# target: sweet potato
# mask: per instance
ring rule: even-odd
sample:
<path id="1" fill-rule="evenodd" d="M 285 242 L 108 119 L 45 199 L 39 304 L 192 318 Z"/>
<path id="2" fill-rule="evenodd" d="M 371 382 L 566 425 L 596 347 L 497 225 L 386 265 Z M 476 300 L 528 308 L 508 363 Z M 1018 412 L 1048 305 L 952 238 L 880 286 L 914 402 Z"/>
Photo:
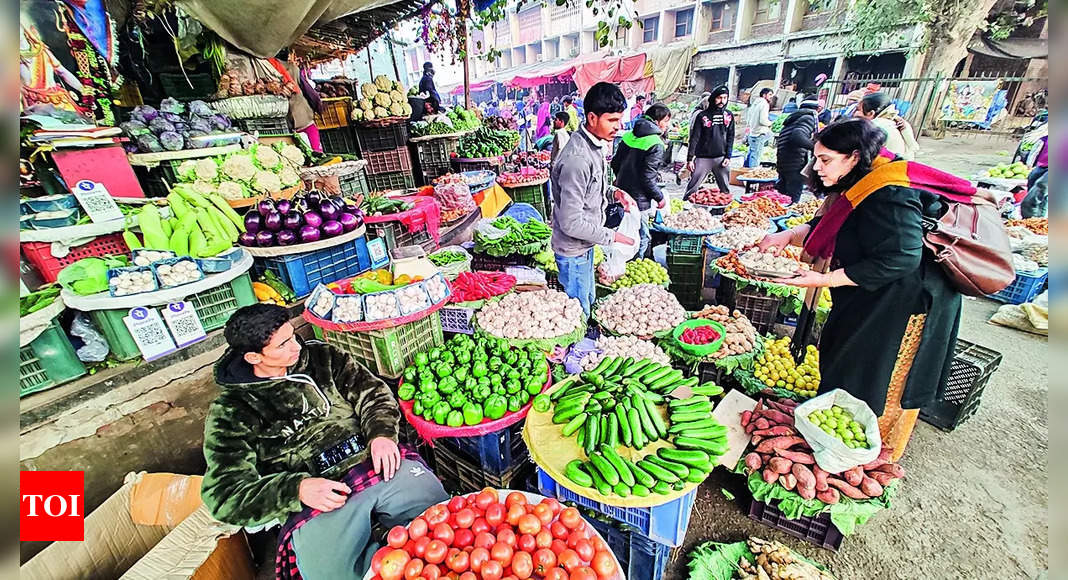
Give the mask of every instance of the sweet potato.
<path id="1" fill-rule="evenodd" d="M 793 425 L 794 421 L 792 416 L 775 409 L 766 409 L 760 413 L 761 416 L 771 422 L 780 425 Z"/>
<path id="2" fill-rule="evenodd" d="M 864 476 L 864 472 L 860 466 L 847 470 L 841 474 L 842 478 L 853 487 L 859 486 Z"/>
<path id="3" fill-rule="evenodd" d="M 780 484 L 786 489 L 792 492 L 796 486 L 797 482 L 796 478 L 791 474 L 787 474 L 785 475 L 781 475 L 778 479 Z"/>
<path id="4" fill-rule="evenodd" d="M 805 442 L 802 437 L 792 436 L 782 436 L 772 438 L 762 441 L 756 449 L 757 452 L 765 453 L 774 451 L 776 449 L 788 449 L 793 446 Z"/>
<path id="5" fill-rule="evenodd" d="M 745 459 L 746 467 L 751 471 L 755 471 L 760 469 L 763 465 L 763 461 L 760 455 L 754 452 L 752 452 L 747 455 Z"/>
<path id="6" fill-rule="evenodd" d="M 793 414 L 793 406 L 784 403 L 780 401 L 767 401 L 768 407 L 773 408 L 787 414 Z"/>
<path id="7" fill-rule="evenodd" d="M 807 465 L 811 465 L 815 464 L 815 460 L 812 454 L 799 451 L 793 451 L 781 449 L 776 449 L 775 454 L 779 456 L 787 458 L 796 463 L 801 463 Z"/>
<path id="8" fill-rule="evenodd" d="M 753 436 L 752 439 L 752 444 L 754 445 L 758 445 L 765 438 L 761 436 Z"/>
<path id="9" fill-rule="evenodd" d="M 750 410 L 746 410 L 741 413 L 740 418 L 741 425 L 744 427 L 748 426 L 752 417 L 753 412 Z"/>
<path id="10" fill-rule="evenodd" d="M 810 487 L 815 491 L 816 479 L 812 471 L 805 465 L 798 463 L 794 463 L 791 468 L 791 473 L 796 477 L 799 486 Z"/>
<path id="11" fill-rule="evenodd" d="M 780 457 L 772 457 L 768 463 L 768 468 L 779 474 L 785 474 L 790 472 L 793 462 L 788 459 Z"/>
<path id="12" fill-rule="evenodd" d="M 854 499 L 868 499 L 869 497 L 859 489 L 842 480 L 835 477 L 828 477 L 827 482 L 829 486 L 835 488 L 848 497 Z"/>
<path id="13" fill-rule="evenodd" d="M 765 418 L 761 417 L 752 422 L 757 430 L 765 430 L 771 427 L 771 423 Z"/>
<path id="14" fill-rule="evenodd" d="M 890 462 L 891 450 L 883 446 L 877 458 L 871 462 L 862 466 L 865 471 L 869 471 Z"/>
<path id="15" fill-rule="evenodd" d="M 794 428 L 784 425 L 778 425 L 765 429 L 759 429 L 754 431 L 753 434 L 764 436 L 772 436 L 795 435 L 797 434 Z"/>
<path id="16" fill-rule="evenodd" d="M 860 490 L 870 497 L 880 497 L 883 493 L 883 486 L 874 479 L 864 475 L 860 485 Z"/>
<path id="17" fill-rule="evenodd" d="M 875 471 L 880 471 L 892 474 L 896 478 L 905 478 L 905 470 L 898 464 L 891 463 L 887 463 L 876 468 Z"/>
<path id="18" fill-rule="evenodd" d="M 808 486 L 802 485 L 799 480 L 796 489 L 796 491 L 802 499 L 809 500 L 815 498 L 817 492 L 815 490 L 814 486 Z"/>
<path id="19" fill-rule="evenodd" d="M 769 484 L 775 482 L 779 474 L 769 467 L 766 467 L 762 472 L 762 476 L 765 482 Z"/>
<path id="20" fill-rule="evenodd" d="M 816 493 L 816 498 L 829 505 L 833 505 L 838 503 L 840 499 L 840 495 L 837 489 L 830 488 Z"/>
<path id="21" fill-rule="evenodd" d="M 815 485 L 817 492 L 822 492 L 828 490 L 827 478 L 830 474 L 817 465 L 812 466 L 816 481 L 816 485 Z"/>
<path id="22" fill-rule="evenodd" d="M 884 472 L 878 471 L 873 471 L 868 474 L 869 476 L 883 486 L 887 486 L 888 484 L 896 479 L 892 474 Z"/>

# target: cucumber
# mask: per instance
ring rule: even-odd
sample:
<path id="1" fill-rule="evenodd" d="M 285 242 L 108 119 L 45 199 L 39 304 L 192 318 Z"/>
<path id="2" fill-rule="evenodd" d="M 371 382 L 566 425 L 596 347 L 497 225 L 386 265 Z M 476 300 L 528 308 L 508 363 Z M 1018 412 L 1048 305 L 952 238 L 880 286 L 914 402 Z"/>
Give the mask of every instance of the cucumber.
<path id="1" fill-rule="evenodd" d="M 658 391 L 669 385 L 674 383 L 683 377 L 683 372 L 676 369 L 664 376 L 651 382 L 645 382 L 649 389 Z"/>
<path id="2" fill-rule="evenodd" d="M 642 431 L 649 442 L 657 441 L 659 438 L 659 434 L 654 425 L 650 416 L 644 400 L 640 396 L 636 394 L 632 396 L 632 403 L 638 412 L 640 420 Z"/>
<path id="3" fill-rule="evenodd" d="M 697 421 L 710 417 L 710 412 L 695 412 L 691 413 L 675 413 L 671 414 L 670 419 L 673 424 Z"/>
<path id="4" fill-rule="evenodd" d="M 713 409 L 713 404 L 708 402 L 697 402 L 692 404 L 680 407 L 675 407 L 669 411 L 673 414 L 698 413 L 703 413 L 710 414 Z"/>
<path id="5" fill-rule="evenodd" d="M 671 461 L 665 460 L 655 454 L 650 454 L 644 458 L 644 460 L 672 473 L 676 478 L 680 478 L 686 475 L 688 468 L 681 464 Z"/>
<path id="6" fill-rule="evenodd" d="M 632 436 L 629 422 L 627 416 L 627 409 L 622 405 L 618 405 L 615 409 L 615 413 L 621 434 L 621 442 L 628 447 L 632 445 Z"/>
<path id="7" fill-rule="evenodd" d="M 585 424 L 577 430 L 576 435 L 576 442 L 579 447 L 584 449 L 585 445 L 585 441 L 586 433 Z"/>
<path id="8" fill-rule="evenodd" d="M 631 489 L 632 494 L 638 497 L 645 497 L 649 496 L 651 492 L 649 488 L 645 486 L 640 484 L 635 484 Z"/>
<path id="9" fill-rule="evenodd" d="M 728 450 L 729 446 L 725 437 L 706 440 L 702 439 L 687 437 L 677 437 L 674 442 L 676 446 L 682 449 L 701 451 L 716 456 L 723 455 Z"/>
<path id="10" fill-rule="evenodd" d="M 627 411 L 629 428 L 631 429 L 632 437 L 632 447 L 639 449 L 643 448 L 648 442 L 645 436 L 641 423 L 641 419 L 639 411 L 632 406 Z"/>
<path id="11" fill-rule="evenodd" d="M 603 371 L 602 375 L 605 377 L 612 377 L 622 364 L 624 362 L 624 358 L 614 357 L 612 363 Z"/>
<path id="12" fill-rule="evenodd" d="M 661 458 L 667 461 L 671 461 L 685 465 L 689 467 L 705 467 L 709 462 L 709 457 L 707 453 L 699 450 L 686 450 L 666 448 L 657 449 L 657 455 Z"/>
<path id="13" fill-rule="evenodd" d="M 583 390 L 575 393 L 571 393 L 556 401 L 555 400 L 554 411 L 556 411 L 563 407 L 573 406 L 580 402 L 583 404 L 587 403 L 592 397 L 591 393 Z"/>
<path id="14" fill-rule="evenodd" d="M 720 395 L 725 391 L 722 387 L 712 382 L 705 382 L 692 390 L 696 394 L 702 394 L 711 397 Z"/>
<path id="15" fill-rule="evenodd" d="M 615 469 L 619 476 L 619 480 L 628 486 L 633 486 L 635 482 L 635 478 L 622 459 L 611 447 L 604 445 L 600 447 L 600 452 L 603 456 L 611 465 Z"/>
<path id="16" fill-rule="evenodd" d="M 718 431 L 713 428 L 707 428 L 709 429 L 691 430 L 684 430 L 677 433 L 676 436 L 682 438 L 692 438 L 710 440 L 725 437 L 725 432 Z"/>
<path id="17" fill-rule="evenodd" d="M 565 437 L 570 436 L 581 427 L 588 417 L 588 415 L 583 412 L 573 417 L 564 427 L 561 434 Z"/>
<path id="18" fill-rule="evenodd" d="M 614 413 L 609 413 L 607 416 L 607 424 L 606 445 L 614 449 L 619 443 L 619 424 L 617 415 Z"/>
<path id="19" fill-rule="evenodd" d="M 666 495 L 671 493 L 672 489 L 671 485 L 661 480 L 656 483 L 652 489 L 656 493 L 662 495 Z"/>
<path id="20" fill-rule="evenodd" d="M 608 460 L 598 453 L 594 453 L 589 456 L 591 462 L 605 481 L 611 486 L 614 486 L 620 482 L 619 475 L 608 461 Z"/>
<path id="21" fill-rule="evenodd" d="M 592 398 L 600 402 L 609 400 L 613 398 L 611 392 L 602 391 L 593 394 Z"/>
<path id="22" fill-rule="evenodd" d="M 625 357 L 622 362 L 612 373 L 606 374 L 606 377 L 618 377 L 623 375 L 627 368 L 634 364 L 635 360 L 631 357 Z"/>
<path id="23" fill-rule="evenodd" d="M 680 479 L 680 480 L 672 484 L 672 489 L 675 491 L 681 491 L 685 488 L 687 483 L 684 479 Z"/>
<path id="24" fill-rule="evenodd" d="M 580 389 L 586 385 L 580 382 L 575 381 L 567 385 L 562 384 L 550 395 L 550 399 L 554 401 L 558 400 L 564 397 L 565 395 L 576 392 L 575 389 Z"/>
<path id="25" fill-rule="evenodd" d="M 572 407 L 568 407 L 561 410 L 557 410 L 554 414 L 552 420 L 553 424 L 562 424 L 567 423 L 575 417 L 584 413 L 584 406 L 576 406 Z"/>
<path id="26" fill-rule="evenodd" d="M 607 438 L 607 416 L 602 414 L 598 420 L 598 441 L 596 442 L 596 446 L 599 447 L 605 443 Z"/>
<path id="27" fill-rule="evenodd" d="M 651 475 L 659 481 L 659 483 L 673 483 L 679 479 L 676 474 L 648 461 L 648 455 L 647 458 L 638 461 L 636 465 Z"/>
<path id="28" fill-rule="evenodd" d="M 617 495 L 624 498 L 631 496 L 631 491 L 630 487 L 621 482 L 613 486 L 613 492 Z"/>
<path id="29" fill-rule="evenodd" d="M 708 476 L 708 472 L 701 470 L 697 468 L 691 468 L 687 476 L 683 478 L 685 482 L 692 483 L 700 483 L 704 481 Z"/>
<path id="30" fill-rule="evenodd" d="M 661 365 L 661 367 L 653 372 L 645 375 L 640 379 L 642 384 L 647 385 L 647 386 L 663 377 L 672 373 L 672 368 L 670 367 Z"/>
<path id="31" fill-rule="evenodd" d="M 642 378 L 660 370 L 665 366 L 658 363 L 651 363 L 640 371 L 628 378 L 640 383 Z"/>
<path id="32" fill-rule="evenodd" d="M 633 462 L 626 458 L 622 458 L 624 463 L 631 471 L 637 484 L 650 488 L 655 485 L 656 479 L 646 471 L 639 467 Z"/>
<path id="33" fill-rule="evenodd" d="M 593 480 L 594 486 L 600 494 L 608 496 L 612 493 L 612 487 L 608 485 L 591 461 L 585 463 L 584 467 Z"/>
<path id="34" fill-rule="evenodd" d="M 668 404 L 669 408 L 674 409 L 678 407 L 683 407 L 694 403 L 703 402 L 708 403 L 712 401 L 706 396 L 692 396 L 685 399 L 673 399 Z"/>
<path id="35" fill-rule="evenodd" d="M 596 367 L 589 372 L 595 374 L 599 374 L 603 373 L 608 366 L 614 361 L 615 357 L 604 357 Z"/>
<path id="36" fill-rule="evenodd" d="M 653 426 L 656 431 L 659 438 L 667 438 L 667 427 L 662 417 L 656 404 L 646 399 L 646 409 Z"/>
<path id="37" fill-rule="evenodd" d="M 695 386 L 699 383 L 699 379 L 696 377 L 692 377 L 666 386 L 662 388 L 662 392 L 668 394 L 680 388 L 691 388 Z"/>
<path id="38" fill-rule="evenodd" d="M 598 444 L 599 430 L 599 415 L 589 415 L 586 420 L 585 426 L 586 430 L 586 438 L 583 447 L 588 457 L 591 454 Z"/>
<path id="39" fill-rule="evenodd" d="M 683 422 L 679 422 L 672 419 L 671 426 L 668 430 L 668 434 L 674 434 L 688 430 L 696 430 L 712 428 L 720 424 L 716 419 L 709 417 L 697 421 Z"/>
<path id="40" fill-rule="evenodd" d="M 594 483 L 592 477 L 582 468 L 583 462 L 576 459 L 568 463 L 565 469 L 565 476 L 573 482 L 584 487 L 593 487 Z"/>
<path id="41" fill-rule="evenodd" d="M 648 359 L 642 359 L 629 366 L 626 371 L 621 374 L 622 377 L 628 377 L 635 374 L 639 371 L 645 368 L 653 362 Z"/>

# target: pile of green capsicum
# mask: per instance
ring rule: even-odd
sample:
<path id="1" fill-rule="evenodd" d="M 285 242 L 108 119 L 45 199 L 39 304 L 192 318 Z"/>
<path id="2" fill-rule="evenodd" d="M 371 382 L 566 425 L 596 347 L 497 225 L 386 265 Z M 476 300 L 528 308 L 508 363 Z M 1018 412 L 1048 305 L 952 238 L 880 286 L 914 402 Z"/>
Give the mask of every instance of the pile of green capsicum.
<path id="1" fill-rule="evenodd" d="M 398 395 L 403 401 L 413 401 L 413 413 L 437 424 L 455 427 L 478 425 L 485 420 L 496 420 L 511 412 L 519 411 L 524 405 L 541 392 L 547 380 L 549 368 L 544 351 L 533 345 L 523 348 L 514 347 L 506 340 L 458 334 L 441 346 L 416 354 L 413 363 L 405 369 Z M 540 408 L 547 409 L 550 404 L 546 396 L 538 401 Z"/>

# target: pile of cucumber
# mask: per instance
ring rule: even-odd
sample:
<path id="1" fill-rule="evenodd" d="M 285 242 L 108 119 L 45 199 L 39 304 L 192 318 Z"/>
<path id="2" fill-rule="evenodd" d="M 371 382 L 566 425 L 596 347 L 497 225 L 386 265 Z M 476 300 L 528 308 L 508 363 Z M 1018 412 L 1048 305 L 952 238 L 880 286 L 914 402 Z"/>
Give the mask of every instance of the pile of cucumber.
<path id="1" fill-rule="evenodd" d="M 713 406 L 712 397 L 722 394 L 723 389 L 713 383 L 698 384 L 700 379 L 684 377 L 681 371 L 647 360 L 635 360 L 629 357 L 605 358 L 595 369 L 568 378 L 549 396 L 554 405 L 552 422 L 561 426 L 564 437 L 576 436 L 589 461 L 577 459 L 567 465 L 565 475 L 573 482 L 584 487 L 594 488 L 603 495 L 634 496 L 644 497 L 654 493 L 665 495 L 680 490 L 688 484 L 702 482 L 716 464 L 716 459 L 727 451 L 726 428 L 711 416 Z M 651 443 L 662 439 L 671 441 L 675 448 L 663 447 L 633 463 L 618 454 L 620 444 L 640 451 Z M 671 398 L 671 393 L 685 385 L 694 394 L 686 399 Z M 660 405 L 668 406 L 668 423 L 661 416 Z"/>

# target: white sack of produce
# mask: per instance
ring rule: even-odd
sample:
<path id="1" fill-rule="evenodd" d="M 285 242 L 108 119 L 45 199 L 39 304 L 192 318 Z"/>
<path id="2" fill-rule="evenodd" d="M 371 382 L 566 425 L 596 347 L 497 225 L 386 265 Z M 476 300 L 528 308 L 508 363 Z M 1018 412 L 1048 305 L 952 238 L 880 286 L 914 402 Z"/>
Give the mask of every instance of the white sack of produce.
<path id="1" fill-rule="evenodd" d="M 497 301 L 487 303 L 477 314 L 477 322 L 480 328 L 497 337 L 519 339 L 545 339 L 558 337 L 575 331 L 582 324 L 583 312 L 579 301 L 555 290 L 512 293 Z"/>
<path id="2" fill-rule="evenodd" d="M 632 240 L 633 244 L 625 244 L 615 241 L 608 246 L 604 246 L 605 259 L 599 267 L 602 275 L 601 279 L 610 284 L 625 274 L 626 263 L 636 255 L 639 247 L 640 236 L 639 232 L 642 216 L 637 204 L 632 202 L 630 208 L 624 215 L 621 222 L 616 231 Z"/>
<path id="3" fill-rule="evenodd" d="M 686 312 L 675 296 L 661 286 L 653 284 L 641 284 L 636 286 L 620 289 L 601 301 L 595 312 L 597 321 L 611 331 L 616 333 L 640 336 L 650 336 L 656 333 L 672 329 L 686 319 Z"/>
<path id="4" fill-rule="evenodd" d="M 835 389 L 799 405 L 794 412 L 795 426 L 812 449 L 816 462 L 820 468 L 830 473 L 839 473 L 870 462 L 877 458 L 881 450 L 881 437 L 878 424 L 878 419 L 866 403 L 841 389 Z M 840 438 L 826 432 L 809 420 L 809 415 L 818 410 L 822 411 L 829 410 L 833 406 L 840 407 L 852 415 L 853 420 L 862 425 L 868 447 L 849 448 Z"/>

